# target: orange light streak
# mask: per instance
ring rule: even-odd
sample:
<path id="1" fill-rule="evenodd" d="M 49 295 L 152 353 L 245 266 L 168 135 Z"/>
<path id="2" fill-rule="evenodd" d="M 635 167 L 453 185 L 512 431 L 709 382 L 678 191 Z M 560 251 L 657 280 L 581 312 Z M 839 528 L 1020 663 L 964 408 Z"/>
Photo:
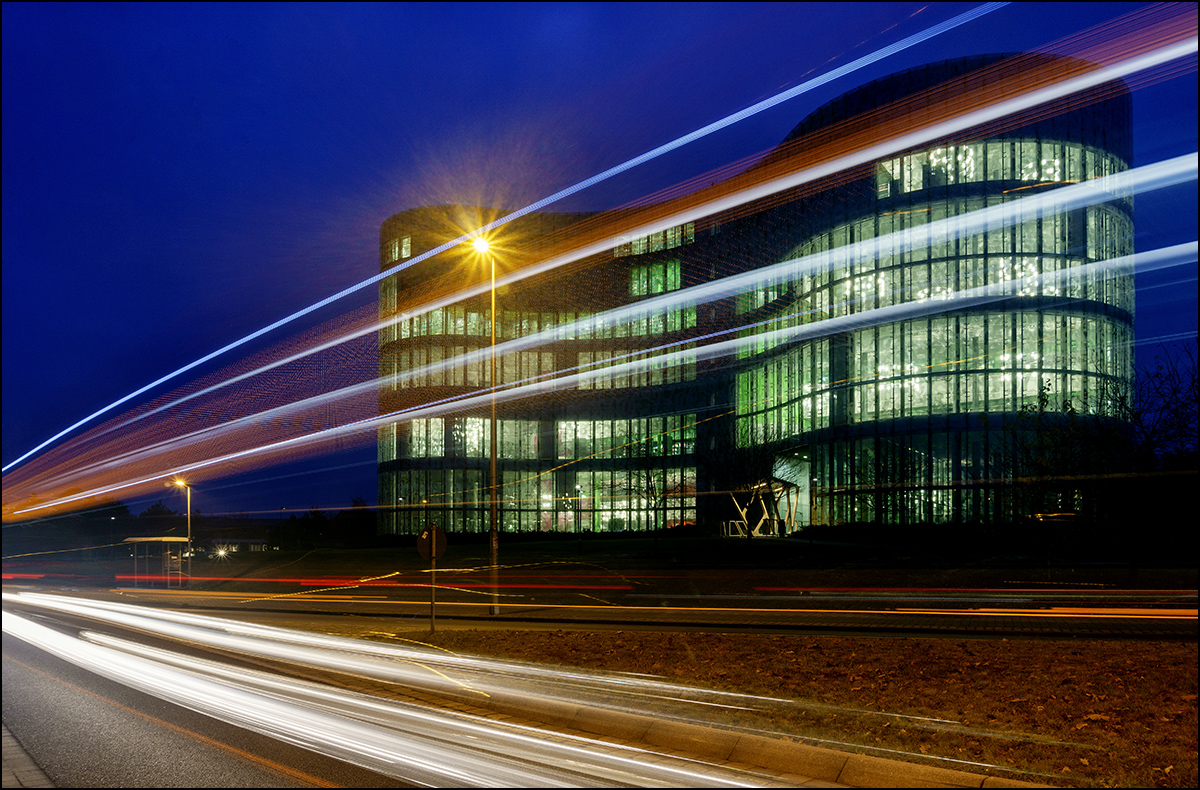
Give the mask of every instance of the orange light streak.
<path id="1" fill-rule="evenodd" d="M 370 391 L 233 428 L 175 449 L 175 440 L 311 397 L 374 379 L 378 373 L 377 345 L 370 329 L 378 319 L 372 305 L 295 336 L 138 407 L 48 451 L 4 476 L 4 521 L 20 520 L 15 511 L 82 491 L 101 489 L 128 481 L 169 475 L 172 470 L 377 415 L 379 397 Z M 1194 4 L 1162 4 L 1150 6 L 1050 45 L 1049 50 L 1072 59 L 1051 59 L 1035 54 L 1017 55 L 898 101 L 790 141 L 745 170 L 750 158 L 683 182 L 629 206 L 605 212 L 538 239 L 515 240 L 497 259 L 508 271 L 518 271 L 567 252 L 628 234 L 630 230 L 737 194 L 901 136 L 1196 36 L 1197 18 Z M 451 250 L 420 265 L 422 270 L 445 272 L 423 283 L 421 292 L 398 305 L 400 312 L 461 292 L 465 284 L 479 284 L 485 272 L 459 265 L 466 250 Z M 1110 97 L 1118 87 L 1102 86 L 955 135 L 937 143 L 980 139 Z M 869 168 L 856 167 L 714 215 L 696 225 L 696 232 L 869 175 Z M 196 483 L 329 451 L 329 443 L 263 454 L 206 469 Z M 1127 81 L 1139 86 L 1197 68 L 1194 57 L 1172 63 Z M 564 266 L 559 274 L 566 278 L 604 264 L 608 256 L 594 255 Z M 298 356 L 284 365 L 210 393 L 198 394 L 222 381 Z M 101 499 L 38 510 L 40 516 L 98 505 Z M 353 334 L 357 339 L 310 355 L 307 351 Z M 186 404 L 147 417 L 153 410 L 187 395 Z M 128 497 L 154 491 L 156 481 L 123 492 Z M 337 442 L 374 442 L 373 431 Z M 714 262 L 718 276 L 730 273 Z M 573 393 L 557 393 L 554 398 L 569 399 Z M 161 458 L 157 450 L 172 447 Z"/>

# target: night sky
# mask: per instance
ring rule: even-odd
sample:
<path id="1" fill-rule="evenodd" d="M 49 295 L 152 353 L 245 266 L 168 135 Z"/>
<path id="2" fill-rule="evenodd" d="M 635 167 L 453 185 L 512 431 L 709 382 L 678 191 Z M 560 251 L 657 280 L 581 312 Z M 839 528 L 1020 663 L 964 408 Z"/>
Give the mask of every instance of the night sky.
<path id="1" fill-rule="evenodd" d="M 3 459 L 6 464 L 82 417 L 198 357 L 378 271 L 378 230 L 383 218 L 406 208 L 440 202 L 486 203 L 514 209 L 972 7 L 968 4 L 512 4 L 252 4 L 3 4 Z M 922 63 L 981 52 L 1046 51 L 1049 43 L 1139 7 L 1129 3 L 1014 4 L 757 116 L 552 208 L 564 210 L 608 208 L 776 145 L 811 109 L 858 84 Z M 374 449 L 367 447 L 303 466 L 338 468 L 299 477 L 300 467 L 262 470 L 242 479 L 212 482 L 196 506 L 207 513 L 347 506 L 353 496 L 375 501 Z M 1135 92 L 1134 166 L 1197 150 L 1197 84 L 1194 63 L 1189 73 Z M 1182 279 L 1138 280 L 1138 356 L 1197 331 L 1195 267 Z M 1195 182 L 1136 199 L 1139 251 L 1197 239 Z M 375 298 L 373 287 L 338 305 L 338 312 L 365 305 Z"/>

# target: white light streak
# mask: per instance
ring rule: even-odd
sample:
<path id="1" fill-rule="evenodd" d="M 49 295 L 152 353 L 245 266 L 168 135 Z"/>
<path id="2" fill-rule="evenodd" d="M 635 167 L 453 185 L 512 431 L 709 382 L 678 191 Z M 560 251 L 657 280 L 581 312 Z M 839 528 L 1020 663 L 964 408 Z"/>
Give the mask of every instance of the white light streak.
<path id="1" fill-rule="evenodd" d="M 567 767 L 600 784 L 718 785 L 771 783 L 767 777 L 684 759 L 666 760 L 639 747 L 618 745 L 533 728 L 356 693 L 151 647 L 102 633 L 84 632 L 82 643 L 5 612 L 4 630 L 90 670 L 206 714 L 385 774 L 416 781 L 418 771 L 436 772 L 453 759 L 458 781 L 477 781 L 496 758 L 507 771 L 517 761 L 525 787 L 545 780 L 546 766 Z M 444 689 L 446 677 L 463 689 L 538 705 L 538 701 L 592 706 L 647 716 L 644 699 L 665 700 L 670 719 L 711 726 L 703 710 L 689 715 L 688 708 L 719 707 L 749 710 L 782 705 L 904 721 L 905 726 L 994 737 L 1014 737 L 1012 733 L 969 730 L 951 720 L 693 688 L 634 673 L 606 673 L 457 654 L 422 646 L 392 645 L 114 602 L 34 593 L 4 593 L 4 601 L 75 615 L 189 643 L 300 664 L 396 685 L 400 694 L 411 688 Z M 288 721 L 276 725 L 241 708 L 258 704 L 261 697 L 291 708 Z M 392 764 L 396 753 L 416 747 L 425 759 L 399 768 Z M 470 745 L 467 755 L 435 745 L 444 742 Z M 225 687 L 218 702 L 210 702 L 209 684 Z M 157 686 L 180 689 L 175 698 L 156 692 Z M 803 736 L 805 740 L 853 747 L 858 745 Z M 873 747 L 878 751 L 909 756 L 905 752 Z M 425 780 L 445 784 L 446 778 L 429 777 Z M 148 665 L 155 674 L 138 675 Z M 394 746 L 395 738 L 405 739 L 403 747 Z M 926 755 L 953 763 L 966 762 Z M 424 738 L 435 740 L 431 751 Z"/>
<path id="2" fill-rule="evenodd" d="M 356 292 L 376 284 L 386 277 L 486 232 L 646 162 L 805 92 L 975 19 L 1008 3 L 987 3 L 828 73 L 736 113 L 570 187 L 411 259 L 400 265 L 360 282 L 266 326 L 160 378 L 95 412 L 56 434 L 0 469 L 6 471 L 60 438 L 124 403 L 213 359 Z"/>
<path id="3" fill-rule="evenodd" d="M 586 385 L 600 378 L 637 374 L 655 367 L 665 367 L 731 355 L 756 343 L 791 341 L 992 302 L 1018 295 L 1023 288 L 1041 288 L 1046 283 L 1064 283 L 1071 278 L 1089 274 L 1121 275 L 1134 268 L 1144 271 L 1196 261 L 1195 243 L 973 288 L 927 302 L 914 301 L 788 328 L 666 353 L 586 371 L 568 371 L 556 378 L 497 389 L 496 398 L 507 401 Z M 893 233 L 765 267 L 624 306 L 495 346 L 499 356 L 555 341 L 564 333 L 587 334 L 604 325 L 625 323 L 639 315 L 657 313 L 689 305 L 697 305 L 747 292 L 781 278 L 791 279 L 822 269 L 840 270 L 867 253 L 890 256 L 915 248 L 915 235 L 903 230 Z M 921 226 L 930 238 L 960 239 L 991 229 L 1018 224 L 1045 213 L 1057 213 L 1197 180 L 1198 156 L 1195 152 L 1095 180 L 1060 187 Z M 32 512 L 270 452 L 296 449 L 331 439 L 373 431 L 398 419 L 427 418 L 490 403 L 492 389 L 485 390 L 276 442 L 169 469 L 162 472 L 35 505 L 17 513 Z M 370 391 L 389 381 L 384 377 L 243 417 L 71 470 L 48 482 L 65 486 L 94 472 L 177 451 L 198 443 Z M 405 372 L 400 379 L 410 379 L 454 365 L 467 365 L 485 360 L 492 350 L 486 348 Z M 668 348 L 638 349 L 639 354 Z"/>
<path id="4" fill-rule="evenodd" d="M 3 617 L 4 631 L 56 656 L 116 682 L 244 728 L 396 778 L 440 786 L 738 786 L 771 783 L 769 777 L 689 759 L 670 757 L 633 746 L 623 746 L 360 694 L 149 647 L 100 633 L 86 632 L 81 640 L 55 631 L 6 610 Z M 559 679 L 551 669 L 540 669 L 536 684 L 514 682 L 511 671 L 535 669 L 517 662 L 500 662 L 263 627 L 116 604 L 45 595 L 6 595 L 4 599 L 118 624 L 152 634 L 384 680 L 406 687 L 428 685 L 434 676 L 415 662 L 442 661 L 450 672 L 467 673 L 511 694 L 525 697 L 551 679 L 555 688 L 567 690 L 591 676 L 580 671 Z"/>
<path id="5" fill-rule="evenodd" d="M 851 168 L 893 155 L 981 124 L 991 122 L 1102 84 L 1197 53 L 1197 39 L 1192 38 L 1029 93 L 938 124 L 916 130 L 841 157 L 817 167 L 804 169 L 732 195 L 726 196 L 664 217 L 543 262 L 502 276 L 496 282 L 496 287 L 501 288 L 610 249 L 626 237 L 644 236 L 700 219 Z M 433 311 L 490 291 L 490 284 L 483 284 L 461 291 L 365 329 L 356 331 L 237 376 L 159 407 L 150 412 L 114 426 L 121 427 L 197 397 L 375 332 L 396 322 Z M 503 222 L 510 221 L 523 213 L 518 212 L 424 254 L 420 255 L 365 282 L 371 284 L 454 246 Z"/>

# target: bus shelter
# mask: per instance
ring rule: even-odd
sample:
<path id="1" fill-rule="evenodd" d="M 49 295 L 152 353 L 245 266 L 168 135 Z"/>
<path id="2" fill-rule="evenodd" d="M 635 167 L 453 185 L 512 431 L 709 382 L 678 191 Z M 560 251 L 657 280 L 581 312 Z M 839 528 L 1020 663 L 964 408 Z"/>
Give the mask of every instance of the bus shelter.
<path id="1" fill-rule="evenodd" d="M 163 583 L 167 587 L 181 587 L 183 583 L 183 555 L 189 538 L 170 536 L 158 536 L 154 537 L 127 537 L 123 542 L 132 545 L 134 566 L 133 577 L 133 587 L 139 587 L 143 581 L 151 588 L 157 583 Z M 154 557 L 156 549 L 159 557 Z"/>

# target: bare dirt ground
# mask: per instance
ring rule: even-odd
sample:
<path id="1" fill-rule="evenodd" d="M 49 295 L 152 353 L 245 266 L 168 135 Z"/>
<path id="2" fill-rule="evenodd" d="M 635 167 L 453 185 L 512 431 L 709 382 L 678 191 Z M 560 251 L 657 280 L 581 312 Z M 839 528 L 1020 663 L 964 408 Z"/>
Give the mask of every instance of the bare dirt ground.
<path id="1" fill-rule="evenodd" d="M 651 674 L 693 686 L 780 698 L 787 703 L 766 703 L 760 712 L 722 713 L 714 722 L 755 727 L 822 745 L 971 771 L 975 762 L 1015 769 L 1008 776 L 1056 785 L 1196 787 L 1197 779 L 1197 643 L 1061 640 L 974 640 L 919 638 L 864 638 L 633 632 L 529 631 L 445 629 L 437 631 L 360 634 L 369 638 L 420 641 L 458 652 L 593 669 Z"/>

